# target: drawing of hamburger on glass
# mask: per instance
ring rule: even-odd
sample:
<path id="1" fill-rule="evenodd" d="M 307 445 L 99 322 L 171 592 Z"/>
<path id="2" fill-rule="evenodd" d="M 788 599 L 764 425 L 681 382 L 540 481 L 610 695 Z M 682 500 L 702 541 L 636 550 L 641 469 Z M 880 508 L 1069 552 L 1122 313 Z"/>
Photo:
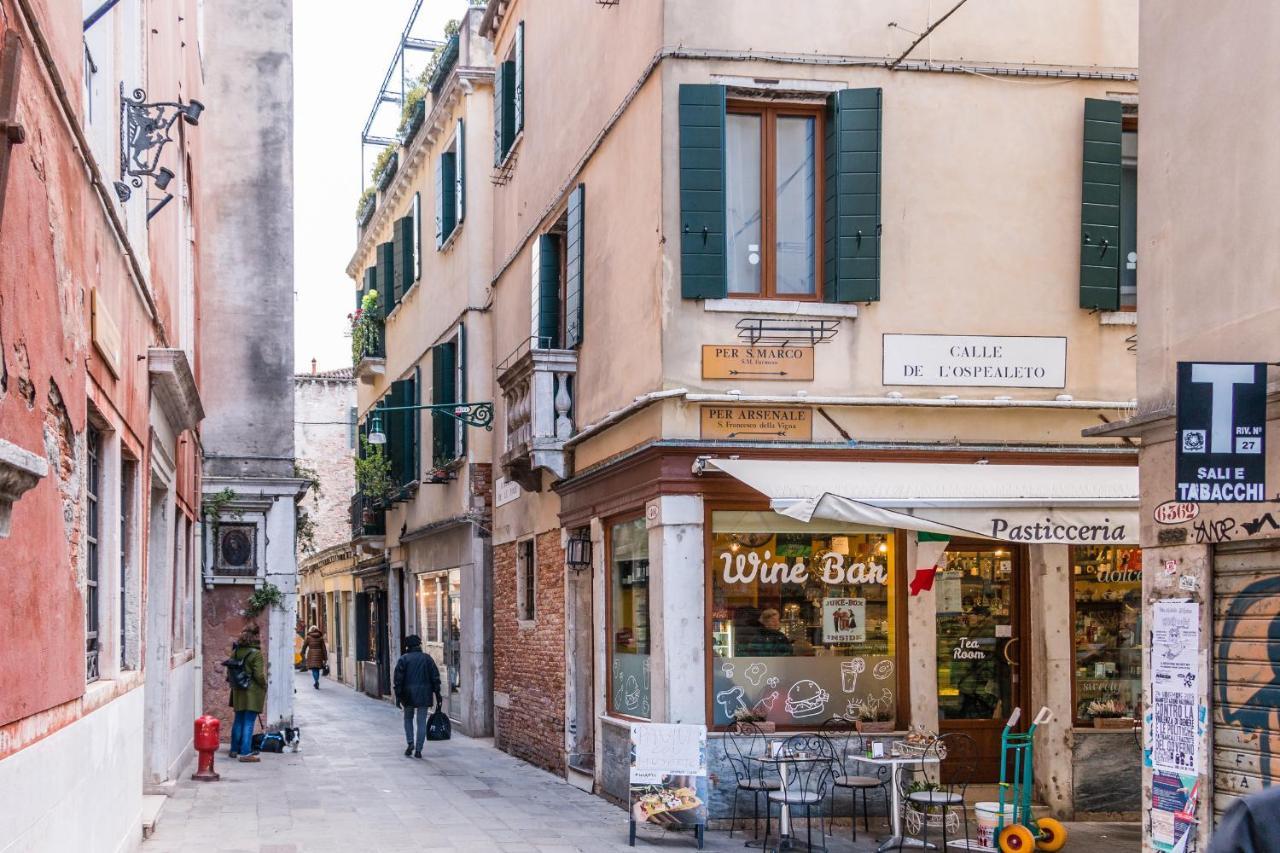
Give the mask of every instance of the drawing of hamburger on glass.
<path id="1" fill-rule="evenodd" d="M 784 707 L 785 712 L 795 719 L 805 719 L 821 715 L 830 699 L 829 693 L 816 682 L 810 679 L 803 679 L 794 683 L 788 691 Z"/>

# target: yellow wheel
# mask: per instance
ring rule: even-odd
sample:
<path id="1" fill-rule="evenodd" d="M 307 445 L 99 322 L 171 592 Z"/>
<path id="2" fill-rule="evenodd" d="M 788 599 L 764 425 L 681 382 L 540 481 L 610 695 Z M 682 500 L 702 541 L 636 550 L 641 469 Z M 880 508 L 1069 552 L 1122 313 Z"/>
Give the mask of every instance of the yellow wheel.
<path id="1" fill-rule="evenodd" d="M 1001 832 L 998 840 L 999 848 L 1002 853 L 1029 853 L 1035 849 L 1035 840 L 1031 831 L 1026 826 L 1015 824 L 1006 827 Z"/>
<path id="2" fill-rule="evenodd" d="M 1067 838 L 1067 832 L 1062 823 L 1054 818 L 1041 818 L 1037 823 L 1039 838 L 1036 843 L 1037 850 L 1052 852 L 1061 850 L 1065 845 Z"/>

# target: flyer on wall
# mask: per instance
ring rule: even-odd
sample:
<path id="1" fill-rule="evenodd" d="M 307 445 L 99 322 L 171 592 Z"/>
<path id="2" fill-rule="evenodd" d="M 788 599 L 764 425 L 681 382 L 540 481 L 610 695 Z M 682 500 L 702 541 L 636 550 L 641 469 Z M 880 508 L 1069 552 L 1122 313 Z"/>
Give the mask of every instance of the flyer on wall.
<path id="1" fill-rule="evenodd" d="M 1172 774 L 1200 775 L 1201 770 L 1197 748 L 1197 698 L 1199 691 L 1199 643 L 1200 639 L 1199 606 L 1191 601 L 1157 601 L 1153 606 L 1151 631 L 1152 641 L 1150 668 L 1152 675 L 1152 700 L 1149 742 L 1152 763 L 1157 771 Z"/>

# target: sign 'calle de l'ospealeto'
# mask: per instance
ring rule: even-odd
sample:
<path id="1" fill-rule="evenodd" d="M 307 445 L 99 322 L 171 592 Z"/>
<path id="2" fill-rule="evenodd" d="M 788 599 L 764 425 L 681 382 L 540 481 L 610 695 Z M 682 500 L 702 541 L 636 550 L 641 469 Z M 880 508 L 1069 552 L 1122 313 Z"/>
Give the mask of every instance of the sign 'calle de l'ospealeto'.
<path id="1" fill-rule="evenodd" d="M 1265 467 L 1265 445 L 1267 364 L 1261 363 L 1177 362 L 1176 501 L 1192 503 L 1225 503 L 1266 501 Z"/>
<path id="2" fill-rule="evenodd" d="M 917 334 L 884 334 L 883 339 L 883 385 L 1063 388 L 1066 382 L 1066 337 Z"/>
<path id="3" fill-rule="evenodd" d="M 730 439 L 756 441 L 812 441 L 812 410 L 808 407 L 787 406 L 703 405 L 701 409 L 701 438 L 706 439 Z"/>
<path id="4" fill-rule="evenodd" d="M 812 381 L 814 377 L 814 347 L 784 347 L 706 344 L 702 348 L 702 379 L 787 380 Z"/>

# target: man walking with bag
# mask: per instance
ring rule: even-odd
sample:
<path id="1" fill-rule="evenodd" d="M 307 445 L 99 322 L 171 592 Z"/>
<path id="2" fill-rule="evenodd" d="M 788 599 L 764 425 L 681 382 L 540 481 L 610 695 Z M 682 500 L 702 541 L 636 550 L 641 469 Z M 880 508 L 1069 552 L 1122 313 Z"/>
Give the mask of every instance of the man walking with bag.
<path id="1" fill-rule="evenodd" d="M 422 651 L 422 641 L 418 635 L 410 635 L 405 638 L 406 652 L 398 659 L 394 672 L 393 691 L 397 706 L 403 708 L 405 733 L 407 744 L 404 755 L 421 759 L 423 744 L 427 736 L 427 714 L 433 699 L 438 708 L 442 707 L 441 682 L 438 668 L 433 659 Z M 417 728 L 415 736 L 415 716 Z"/>

